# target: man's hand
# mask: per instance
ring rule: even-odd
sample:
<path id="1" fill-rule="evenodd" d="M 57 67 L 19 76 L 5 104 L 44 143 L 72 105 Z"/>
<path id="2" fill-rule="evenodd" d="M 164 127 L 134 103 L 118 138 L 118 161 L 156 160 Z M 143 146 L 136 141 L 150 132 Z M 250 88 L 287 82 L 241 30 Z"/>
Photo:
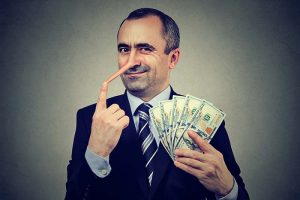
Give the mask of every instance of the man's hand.
<path id="1" fill-rule="evenodd" d="M 178 149 L 175 151 L 176 159 L 174 163 L 176 167 L 177 167 L 193 175 L 198 179 L 200 183 L 210 191 L 218 195 L 223 196 L 227 195 L 233 187 L 234 182 L 233 177 L 229 171 L 224 161 L 222 154 L 218 151 L 211 145 L 205 141 L 193 131 L 189 131 L 188 133 L 191 139 L 198 145 L 202 152 L 186 149 Z"/>
<path id="2" fill-rule="evenodd" d="M 117 104 L 113 104 L 108 109 L 106 103 L 107 96 L 108 86 L 107 82 L 104 82 L 101 88 L 100 93 L 93 118 L 90 137 L 89 141 L 88 146 L 91 150 L 100 156 L 104 157 L 108 156 L 115 147 L 119 141 L 122 130 L 128 126 L 129 122 L 129 117 L 125 115 L 125 113 Z"/>

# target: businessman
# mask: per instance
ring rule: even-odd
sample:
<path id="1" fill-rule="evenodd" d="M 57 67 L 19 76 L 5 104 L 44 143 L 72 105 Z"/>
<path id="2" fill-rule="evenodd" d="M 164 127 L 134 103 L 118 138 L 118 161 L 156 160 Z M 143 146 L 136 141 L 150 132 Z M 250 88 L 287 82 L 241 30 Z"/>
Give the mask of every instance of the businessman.
<path id="1" fill-rule="evenodd" d="M 101 87 L 97 104 L 94 104 L 79 110 L 77 114 L 77 123 L 72 152 L 72 157 L 68 166 L 68 179 L 66 185 L 66 199 L 128 199 L 135 200 L 152 199 L 159 200 L 170 199 L 175 200 L 200 199 L 250 199 L 240 174 L 240 169 L 235 160 L 227 133 L 224 121 L 209 144 L 194 132 L 188 132 L 189 136 L 200 148 L 202 152 L 185 149 L 179 149 L 175 150 L 176 158 L 174 162 L 160 143 L 156 130 L 153 127 L 153 123 L 149 118 L 149 108 L 157 105 L 159 101 L 170 99 L 176 94 L 170 84 L 170 73 L 177 65 L 180 55 L 179 43 L 180 37 L 178 26 L 172 18 L 158 10 L 149 8 L 142 8 L 131 12 L 121 24 L 117 33 L 118 63 L 119 68 L 131 66 L 120 76 L 126 89 L 124 94 L 107 99 L 108 84 L 104 83 Z"/>

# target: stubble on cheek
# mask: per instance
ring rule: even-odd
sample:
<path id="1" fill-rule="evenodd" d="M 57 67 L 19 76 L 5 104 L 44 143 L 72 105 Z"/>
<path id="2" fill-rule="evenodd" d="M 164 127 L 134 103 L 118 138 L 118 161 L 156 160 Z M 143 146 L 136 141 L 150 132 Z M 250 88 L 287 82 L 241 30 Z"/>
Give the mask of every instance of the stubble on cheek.
<path id="1" fill-rule="evenodd" d="M 134 78 L 122 77 L 122 79 L 123 83 L 127 90 L 128 89 L 130 91 L 140 91 L 145 89 L 145 88 L 148 84 L 147 85 L 147 80 L 145 79 L 138 78 Z"/>
<path id="2" fill-rule="evenodd" d="M 144 77 L 135 78 L 131 78 L 125 77 L 123 74 L 121 77 L 124 85 L 129 91 L 140 92 L 144 92 L 150 88 L 151 88 L 155 86 L 155 74 L 149 75 L 151 74 L 146 74 L 146 76 Z"/>

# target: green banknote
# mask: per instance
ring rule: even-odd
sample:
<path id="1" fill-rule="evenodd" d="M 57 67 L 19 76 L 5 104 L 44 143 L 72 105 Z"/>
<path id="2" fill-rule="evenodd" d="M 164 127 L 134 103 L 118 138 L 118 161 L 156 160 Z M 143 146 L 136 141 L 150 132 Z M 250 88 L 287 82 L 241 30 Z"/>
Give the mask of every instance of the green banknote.
<path id="1" fill-rule="evenodd" d="M 179 138 L 174 145 L 175 149 L 178 148 L 188 148 L 193 149 L 192 146 L 192 144 L 186 143 L 182 140 L 181 139 L 183 135 L 186 131 L 191 125 L 191 124 L 195 118 L 200 109 L 203 107 L 205 101 L 202 99 L 197 98 L 191 95 L 187 95 L 186 98 L 185 107 L 184 112 L 181 117 L 181 121 L 180 125 L 177 130 L 177 134 Z"/>
<path id="2" fill-rule="evenodd" d="M 185 131 L 180 139 L 180 143 L 178 144 L 178 148 L 185 147 L 187 146 L 190 149 L 194 150 L 199 149 L 198 147 L 188 135 L 186 130 L 191 130 L 195 132 L 205 140 L 210 141 L 217 130 L 221 124 L 225 117 L 225 113 L 218 109 L 210 103 L 206 101 L 205 101 L 197 113 L 194 117 L 190 125 Z"/>
<path id="3" fill-rule="evenodd" d="M 174 161 L 174 157 L 171 153 L 170 155 L 171 152 L 169 148 L 168 141 L 166 139 L 166 135 L 164 129 L 163 121 L 161 111 L 161 109 L 159 105 L 157 106 L 155 106 L 150 109 L 149 110 L 149 114 L 152 121 L 156 129 L 160 139 L 161 143 Z"/>
<path id="4" fill-rule="evenodd" d="M 174 151 L 175 147 L 175 145 L 177 142 L 180 136 L 179 135 L 177 132 L 178 129 L 181 123 L 182 119 L 182 118 L 185 114 L 186 97 L 182 96 L 178 96 L 174 95 L 173 98 L 174 102 L 173 107 L 173 114 L 174 112 L 173 119 L 173 129 L 171 135 L 171 142 L 172 144 L 171 151 Z"/>
<path id="5" fill-rule="evenodd" d="M 165 134 L 165 139 L 168 145 L 169 150 L 171 146 L 171 140 L 170 133 L 172 129 L 172 124 L 173 118 L 172 120 L 173 114 L 172 116 L 173 105 L 173 101 L 171 100 L 164 100 L 166 101 L 161 101 L 159 104 L 161 112 L 161 116 L 163 123 L 163 131 Z"/>

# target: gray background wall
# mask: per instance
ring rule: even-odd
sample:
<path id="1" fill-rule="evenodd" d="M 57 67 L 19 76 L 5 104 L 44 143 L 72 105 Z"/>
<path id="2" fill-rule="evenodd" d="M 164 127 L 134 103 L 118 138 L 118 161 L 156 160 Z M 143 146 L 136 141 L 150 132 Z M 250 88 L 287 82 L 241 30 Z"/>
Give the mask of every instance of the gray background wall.
<path id="1" fill-rule="evenodd" d="M 192 95 L 209 100 L 227 113 L 226 123 L 236 158 L 242 170 L 242 175 L 252 199 L 300 199 L 299 152 L 299 132 L 296 128 L 299 118 L 299 83 L 297 79 L 299 75 L 300 34 L 299 3 L 287 1 L 151 1 L 134 0 L 136 1 L 28 1 L 0 1 L 0 75 L 1 94 L 0 177 L 0 199 L 62 199 L 65 193 L 66 167 L 70 156 L 75 126 L 75 116 L 78 109 L 89 104 L 94 103 L 98 95 L 98 90 L 103 80 L 117 69 L 116 60 L 116 32 L 120 22 L 131 11 L 140 7 L 154 7 L 166 12 L 176 20 L 181 30 L 182 40 L 181 47 L 182 51 L 180 63 L 172 74 L 172 85 L 179 93 Z M 110 96 L 124 92 L 122 82 L 118 80 L 111 84 L 109 92 Z"/>

